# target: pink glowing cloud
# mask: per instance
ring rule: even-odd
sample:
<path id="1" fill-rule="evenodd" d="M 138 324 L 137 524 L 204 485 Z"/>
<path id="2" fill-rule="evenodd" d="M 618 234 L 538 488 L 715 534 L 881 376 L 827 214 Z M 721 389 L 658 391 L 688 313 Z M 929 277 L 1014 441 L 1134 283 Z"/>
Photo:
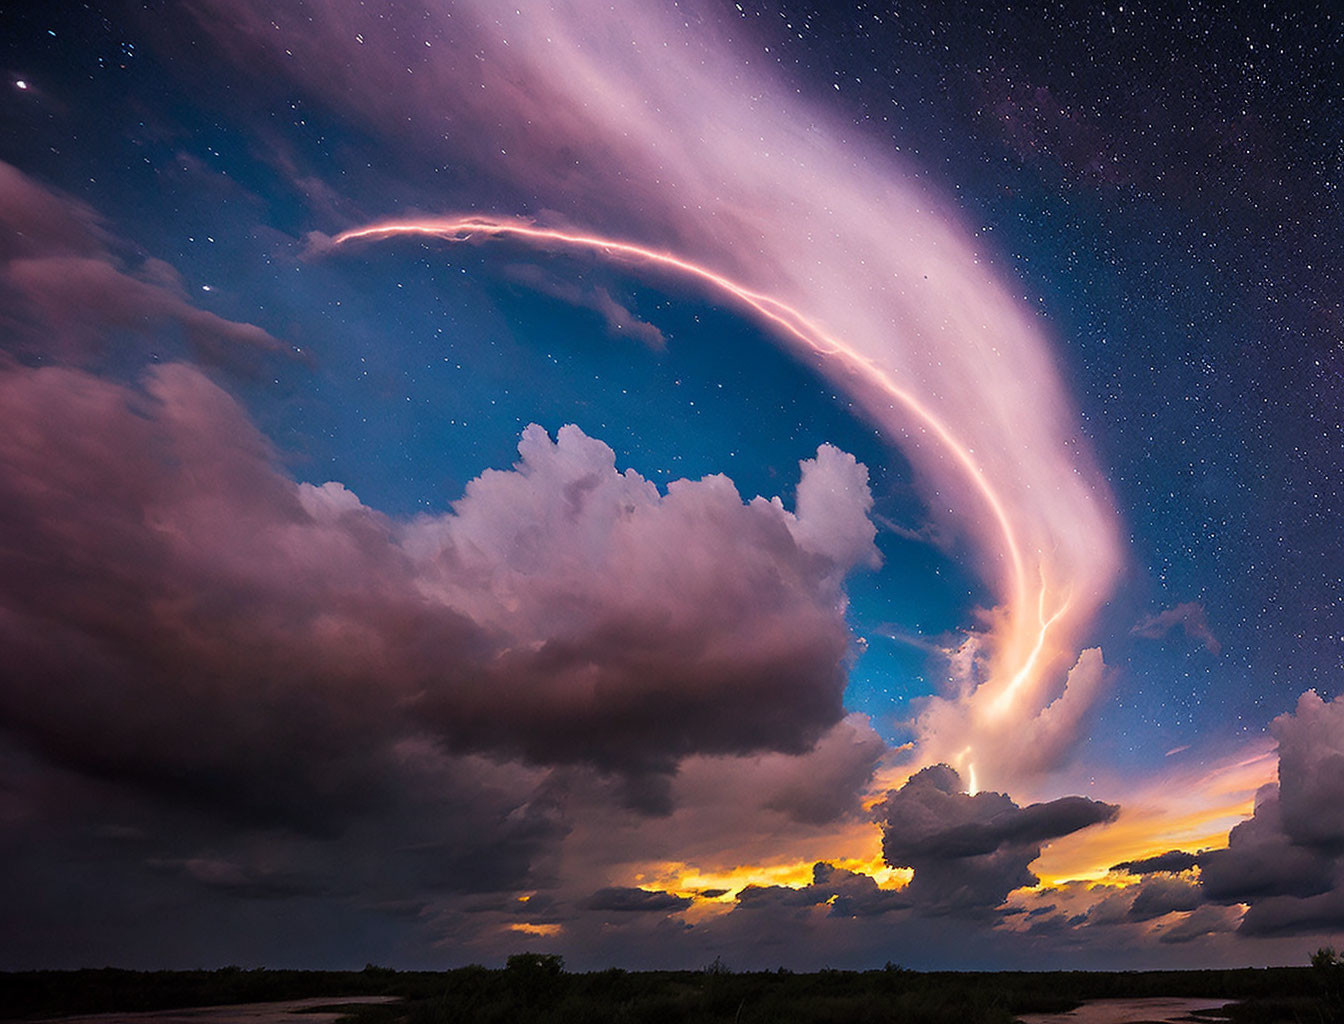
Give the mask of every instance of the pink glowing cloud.
<path id="1" fill-rule="evenodd" d="M 745 502 L 727 477 L 672 481 L 665 493 L 631 470 L 619 471 L 611 448 L 568 425 L 553 439 L 536 424 L 524 430 L 513 470 L 489 470 L 471 482 L 452 512 L 399 524 L 367 506 L 339 483 L 299 484 L 278 471 L 274 453 L 235 401 L 194 367 L 167 363 L 150 371 L 141 390 L 65 367 L 0 367 L 0 488 L 8 544 L 0 556 L 0 637 L 15 657 L 3 674 L 0 722 L 56 762 L 112 775 L 177 780 L 275 814 L 364 789 L 335 769 L 347 744 L 362 748 L 405 736 L 430 735 L 450 748 L 549 765 L 586 765 L 630 781 L 627 802 L 648 810 L 668 809 L 667 779 L 686 756 L 806 752 L 840 720 L 850 644 L 842 580 L 850 567 L 875 560 L 866 468 L 830 446 L 802 464 L 797 513 L 761 497 Z M 290 740 L 308 745 L 310 757 L 292 757 Z M 863 780 L 841 772 L 851 798 Z"/>
<path id="2" fill-rule="evenodd" d="M 111 334 L 150 336 L 166 325 L 180 329 L 196 354 L 209 362 L 248 365 L 261 353 L 286 351 L 284 344 L 256 325 L 232 321 L 191 304 L 177 270 L 161 260 L 149 258 L 134 263 L 116 254 L 121 246 L 88 206 L 49 190 L 6 163 L 0 162 L 0 326 L 7 332 L 5 348 L 80 363 L 93 361 L 108 345 Z"/>
<path id="3" fill-rule="evenodd" d="M 406 152 L 471 165 L 482 179 L 522 195 L 539 216 L 400 217 L 402 226 L 455 236 L 464 229 L 552 246 L 586 247 L 627 263 L 689 275 L 772 324 L 783 341 L 833 382 L 910 457 L 936 525 L 958 533 L 994 598 L 964 674 L 921 715 L 920 759 L 951 761 L 983 784 L 1001 786 L 1055 767 L 1076 737 L 1060 729 L 1053 759 L 1027 758 L 1015 737 L 1053 704 L 1052 720 L 1080 722 L 1102 686 L 1065 687 L 1092 618 L 1111 591 L 1123 557 L 1109 490 L 1093 464 L 1044 328 L 977 239 L 885 149 L 852 138 L 830 112 L 808 105 L 769 73 L 748 65 L 718 41 L 724 34 L 711 18 L 579 0 L 539 5 L 523 15 L 480 2 L 430 13 L 408 38 L 385 38 L 374 18 L 353 5 L 330 5 L 299 33 L 287 33 L 284 16 L 245 0 L 220 1 L 203 21 L 246 59 L 264 59 L 368 125 L 392 133 Z M 306 50 L 281 61 L 276 39 L 292 45 Z"/>
<path id="4" fill-rule="evenodd" d="M 1185 602 L 1174 607 L 1146 617 L 1131 629 L 1132 635 L 1153 639 L 1161 639 L 1174 629 L 1182 628 L 1188 638 L 1198 641 L 1212 654 L 1216 656 L 1221 652 L 1221 644 L 1210 627 L 1204 607 L 1197 602 Z"/>
<path id="5" fill-rule="evenodd" d="M 826 444 L 802 464 L 792 512 L 777 498 L 744 500 L 727 477 L 672 481 L 663 492 L 575 427 L 525 430 L 515 467 L 481 473 L 449 512 L 399 522 L 366 505 L 341 483 L 299 484 L 237 400 L 199 368 L 175 361 L 148 367 L 135 384 L 94 373 L 99 346 L 126 328 L 118 308 L 143 319 L 162 311 L 163 295 L 136 287 L 96 214 L 15 174 L 5 266 L 52 258 L 98 265 L 108 302 L 92 304 L 75 345 L 60 302 L 31 302 L 25 338 L 39 365 L 0 356 L 0 495 L 6 542 L 0 554 L 0 640 L 11 656 L 0 670 L 0 770 L 6 772 L 0 811 L 25 847 L 59 859 L 44 831 L 63 824 L 116 845 L 100 877 L 191 890 L 199 901 L 293 901 L 354 889 L 368 894 L 369 913 L 421 915 L 440 939 L 465 926 L 465 941 L 493 934 L 487 920 L 560 928 L 600 892 L 630 893 L 630 876 L 656 860 L 724 858 L 726 833 L 739 864 L 783 856 L 811 867 L 811 846 L 866 855 L 861 797 L 886 747 L 865 719 L 841 706 L 853 641 L 845 621 L 844 578 L 851 568 L 878 564 L 866 468 Z M 43 897 L 21 912 L 69 935 L 109 917 L 108 905 Z M 467 898 L 518 909 L 517 891 L 541 888 L 528 917 L 461 908 Z M 146 259 L 134 273 L 166 290 L 178 280 L 171 267 Z M 32 207 L 53 223 L 52 236 L 28 239 L 23 214 Z M 583 864 L 557 881 L 561 847 Z M 164 315 L 185 325 L 195 314 L 186 300 Z M 119 926 L 133 933 L 144 921 L 130 911 Z"/>

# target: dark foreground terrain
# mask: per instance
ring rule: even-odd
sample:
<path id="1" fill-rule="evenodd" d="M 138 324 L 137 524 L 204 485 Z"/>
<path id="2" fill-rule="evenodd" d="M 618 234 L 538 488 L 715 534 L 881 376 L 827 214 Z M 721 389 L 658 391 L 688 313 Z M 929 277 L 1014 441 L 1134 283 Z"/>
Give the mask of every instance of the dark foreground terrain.
<path id="1" fill-rule="evenodd" d="M 351 996 L 396 996 L 400 1001 L 380 1006 L 349 1006 L 351 1024 L 668 1024 L 719 1022 L 733 1024 L 1010 1024 L 1019 1014 L 1068 1010 L 1090 999 L 1159 996 L 1207 997 L 1241 1002 L 1223 1012 L 1235 1024 L 1344 1024 L 1341 1008 L 1341 963 L 1329 962 L 1311 967 L 1169 972 L 915 972 L 891 965 L 876 971 L 766 972 L 734 973 L 717 963 L 701 971 L 566 973 L 558 957 L 520 953 L 503 969 L 468 967 L 445 972 L 400 972 L 372 966 L 357 972 L 220 969 L 215 971 L 137 972 L 114 969 L 0 973 L 0 1019 L 36 1019 L 112 1011 L 125 1012 L 321 997 L 334 1006 Z"/>

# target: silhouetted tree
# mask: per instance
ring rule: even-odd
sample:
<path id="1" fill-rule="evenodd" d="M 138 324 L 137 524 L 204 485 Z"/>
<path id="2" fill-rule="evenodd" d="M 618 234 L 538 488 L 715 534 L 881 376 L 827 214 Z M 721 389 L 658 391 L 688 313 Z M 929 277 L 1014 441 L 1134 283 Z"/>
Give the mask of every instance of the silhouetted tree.
<path id="1" fill-rule="evenodd" d="M 562 987 L 563 959 L 560 955 L 525 952 L 507 957 L 505 973 L 510 989 L 527 1004 L 553 1002 Z"/>
<path id="2" fill-rule="evenodd" d="M 1336 1021 L 1344 1018 L 1344 959 L 1330 945 L 1318 949 L 1310 958 L 1313 973 L 1319 980 L 1328 1011 Z"/>

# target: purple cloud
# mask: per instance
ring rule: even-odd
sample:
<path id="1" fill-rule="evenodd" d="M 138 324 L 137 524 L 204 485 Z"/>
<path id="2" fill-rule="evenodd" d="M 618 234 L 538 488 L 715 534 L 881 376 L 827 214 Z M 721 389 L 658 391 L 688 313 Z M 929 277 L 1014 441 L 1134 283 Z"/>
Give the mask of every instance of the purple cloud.
<path id="1" fill-rule="evenodd" d="M 138 267 L 115 254 L 116 241 L 89 207 L 50 191 L 7 164 L 0 162 L 0 303 L 0 324 L 9 336 L 7 346 L 20 354 L 38 352 L 83 365 L 100 355 L 113 334 L 156 338 L 165 327 L 180 329 L 196 357 L 212 362 L 246 367 L 258 353 L 287 351 L 287 347 L 259 327 L 229 320 L 191 304 L 176 269 L 158 259 L 140 259 Z"/>
<path id="2" fill-rule="evenodd" d="M 398 736 L 427 732 L 455 749 L 521 757 L 540 764 L 588 764 L 629 775 L 669 772 L 689 754 L 804 753 L 840 718 L 850 642 L 839 579 L 854 562 L 876 557 L 860 526 L 870 502 L 865 471 L 851 458 L 826 447 L 804 464 L 798 515 L 760 498 L 745 503 L 727 477 L 674 481 L 665 494 L 632 471 L 618 472 L 611 449 L 569 426 L 553 440 L 536 425 L 524 432 L 517 466 L 476 478 L 451 513 L 399 524 L 367 507 L 339 484 L 296 484 L 278 469 L 275 454 L 235 401 L 195 369 L 172 363 L 149 371 L 142 390 L 111 383 L 76 370 L 12 368 L 0 376 L 0 485 L 11 543 L 0 556 L 0 630 L 13 652 L 0 705 L 7 726 L 63 763 L 260 806 L 357 798 L 368 786 L 330 769 L 350 747 L 373 750 Z"/>
<path id="3" fill-rule="evenodd" d="M 1294 713 L 1277 716 L 1270 729 L 1279 742 L 1279 781 L 1258 792 L 1253 816 L 1232 829 L 1226 849 L 1200 854 L 1201 881 L 1206 898 L 1218 903 L 1249 903 L 1239 931 L 1247 935 L 1323 933 L 1344 927 L 1344 697 L 1325 702 L 1312 690 L 1301 695 Z"/>
<path id="4" fill-rule="evenodd" d="M 1186 602 L 1156 614 L 1146 617 L 1131 629 L 1132 635 L 1153 639 L 1163 639 L 1173 628 L 1182 627 L 1186 636 L 1201 643 L 1214 655 L 1221 653 L 1221 645 L 1209 626 L 1205 609 L 1198 602 Z"/>
<path id="5" fill-rule="evenodd" d="M 1020 808 L 1005 794 L 992 792 L 966 793 L 956 772 L 945 764 L 922 769 L 889 797 L 880 809 L 883 832 L 883 856 L 889 865 L 914 868 L 914 877 L 907 890 L 910 898 L 927 912 L 982 913 L 999 906 L 1013 889 L 1038 882 L 1028 867 L 1040 854 L 1042 843 L 1115 818 L 1119 807 L 1074 796 Z"/>

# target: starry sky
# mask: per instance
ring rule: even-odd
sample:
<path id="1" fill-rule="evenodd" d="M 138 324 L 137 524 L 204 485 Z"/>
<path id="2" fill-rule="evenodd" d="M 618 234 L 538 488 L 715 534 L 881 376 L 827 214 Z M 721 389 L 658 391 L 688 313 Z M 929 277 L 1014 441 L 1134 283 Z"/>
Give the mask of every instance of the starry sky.
<path id="1" fill-rule="evenodd" d="M 1344 19 L 1329 5 L 764 3 L 542 0 L 532 4 L 199 1 L 11 6 L 0 17 L 0 834 L 1 967 L 490 965 L 523 948 L 562 953 L 573 968 L 734 966 L 1095 967 L 1296 963 L 1344 930 L 1344 562 L 1339 545 L 1344 473 Z"/>

